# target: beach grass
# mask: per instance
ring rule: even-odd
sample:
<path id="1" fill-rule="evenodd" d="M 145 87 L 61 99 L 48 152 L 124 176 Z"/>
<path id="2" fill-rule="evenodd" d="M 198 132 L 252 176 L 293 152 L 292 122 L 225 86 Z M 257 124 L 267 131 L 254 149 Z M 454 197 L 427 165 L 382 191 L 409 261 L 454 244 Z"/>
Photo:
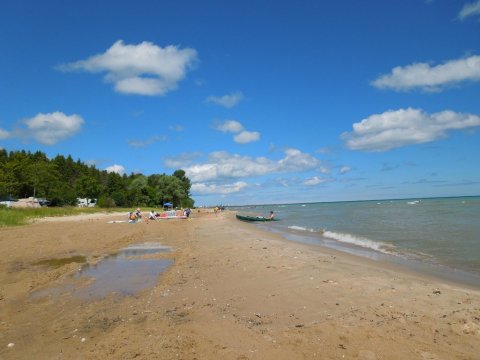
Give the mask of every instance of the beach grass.
<path id="1" fill-rule="evenodd" d="M 12 208 L 0 207 L 0 227 L 17 226 L 26 225 L 32 220 L 36 218 L 69 216 L 83 214 L 89 214 L 98 213 L 99 211 L 106 212 L 119 212 L 123 211 L 128 212 L 128 209 L 112 208 L 107 209 L 91 208 L 67 207 L 59 207 L 25 208 Z"/>

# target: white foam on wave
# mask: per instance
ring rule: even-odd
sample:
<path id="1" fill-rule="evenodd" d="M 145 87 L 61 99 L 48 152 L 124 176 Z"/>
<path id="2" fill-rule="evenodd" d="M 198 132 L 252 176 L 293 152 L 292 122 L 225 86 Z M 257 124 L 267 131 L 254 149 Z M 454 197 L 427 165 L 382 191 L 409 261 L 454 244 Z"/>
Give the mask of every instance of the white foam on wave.
<path id="1" fill-rule="evenodd" d="M 293 226 L 288 226 L 288 229 L 298 231 L 302 231 L 314 233 L 323 233 L 324 230 L 322 229 L 317 229 L 307 228 L 299 226 L 291 225 Z"/>
<path id="2" fill-rule="evenodd" d="M 325 231 L 323 235 L 324 237 L 336 240 L 336 241 L 344 243 L 362 247 L 381 252 L 387 254 L 392 254 L 392 246 L 381 242 L 374 241 L 369 239 L 351 235 L 352 234 L 338 233 L 330 231 Z"/>
<path id="3" fill-rule="evenodd" d="M 398 255 L 393 246 L 388 244 L 353 235 L 346 233 L 341 233 L 325 230 L 327 229 L 316 229 L 303 227 L 301 226 L 292 225 L 287 228 L 294 231 L 302 232 L 315 233 L 329 239 L 334 240 L 340 243 L 352 245 L 368 249 L 373 250 L 386 254 L 394 255 Z"/>

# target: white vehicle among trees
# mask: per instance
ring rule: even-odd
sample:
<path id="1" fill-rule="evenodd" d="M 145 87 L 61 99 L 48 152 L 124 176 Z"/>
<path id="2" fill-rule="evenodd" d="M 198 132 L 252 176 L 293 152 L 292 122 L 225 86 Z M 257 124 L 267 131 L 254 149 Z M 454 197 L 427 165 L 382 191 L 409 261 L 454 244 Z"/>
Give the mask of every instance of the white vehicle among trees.
<path id="1" fill-rule="evenodd" d="M 95 207 L 96 205 L 96 199 L 84 198 L 77 198 L 77 201 L 78 207 Z"/>

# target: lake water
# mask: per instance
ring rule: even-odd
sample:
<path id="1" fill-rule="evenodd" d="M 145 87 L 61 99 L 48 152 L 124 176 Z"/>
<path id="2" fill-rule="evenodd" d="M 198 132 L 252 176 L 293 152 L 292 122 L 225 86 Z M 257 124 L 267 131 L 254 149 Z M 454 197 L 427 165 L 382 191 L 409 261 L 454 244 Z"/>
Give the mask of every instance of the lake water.
<path id="1" fill-rule="evenodd" d="M 341 202 L 264 205 L 228 208 L 246 214 L 258 214 L 267 215 L 271 209 L 281 221 L 267 223 L 259 225 L 272 231 L 279 232 L 291 240 L 316 244 L 375 259 L 396 262 L 415 270 L 423 271 L 455 281 L 459 281 L 480 287 L 480 197 L 458 197 L 452 198 L 414 199 Z"/>

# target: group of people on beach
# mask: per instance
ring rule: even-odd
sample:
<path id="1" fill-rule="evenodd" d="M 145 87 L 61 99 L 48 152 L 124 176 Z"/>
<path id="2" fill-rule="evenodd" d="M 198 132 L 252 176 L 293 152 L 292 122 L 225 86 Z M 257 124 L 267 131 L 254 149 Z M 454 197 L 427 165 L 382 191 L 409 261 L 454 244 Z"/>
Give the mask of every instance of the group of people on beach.
<path id="1" fill-rule="evenodd" d="M 133 223 L 135 223 L 142 220 L 143 219 L 147 224 L 149 220 L 156 220 L 157 216 L 159 216 L 159 214 L 153 210 L 152 210 L 147 214 L 149 215 L 144 216 L 141 210 L 141 208 L 137 208 L 135 211 L 129 212 L 128 217 L 128 222 Z"/>
<path id="2" fill-rule="evenodd" d="M 142 220 L 147 223 L 151 220 L 156 220 L 162 216 L 159 213 L 154 210 L 151 210 L 145 217 L 142 213 L 141 208 L 137 208 L 136 210 L 128 213 L 128 222 L 131 223 L 135 223 Z M 183 214 L 187 219 L 190 215 L 192 209 L 187 208 L 183 210 Z"/>

